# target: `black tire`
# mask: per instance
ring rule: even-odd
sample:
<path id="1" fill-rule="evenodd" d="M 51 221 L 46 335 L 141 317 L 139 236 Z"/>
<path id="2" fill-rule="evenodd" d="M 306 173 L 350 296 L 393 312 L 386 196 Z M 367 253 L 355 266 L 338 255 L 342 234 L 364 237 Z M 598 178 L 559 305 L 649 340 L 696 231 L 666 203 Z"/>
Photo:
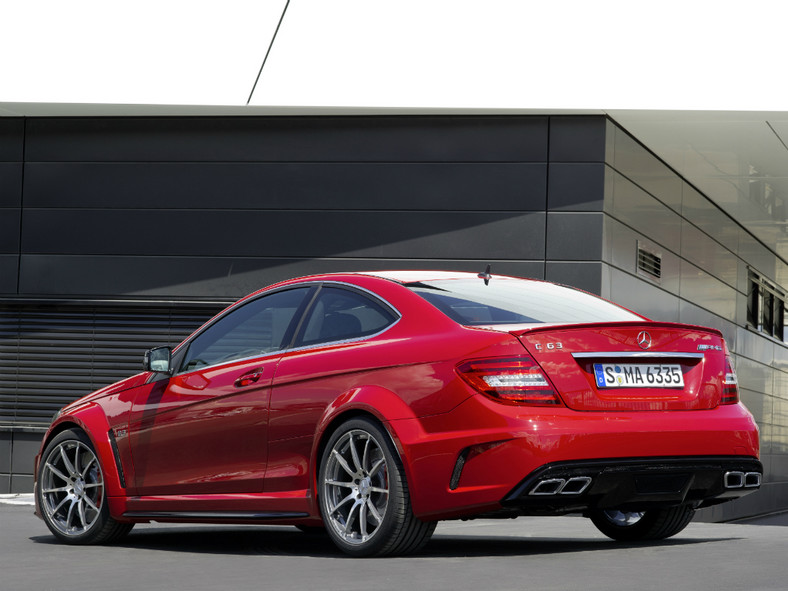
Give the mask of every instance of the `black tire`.
<path id="1" fill-rule="evenodd" d="M 684 529 L 691 521 L 695 512 L 694 507 L 687 505 L 658 509 L 653 509 L 642 512 L 623 512 L 615 510 L 596 510 L 590 516 L 593 523 L 603 534 L 615 540 L 628 542 L 661 540 L 675 535 Z"/>
<path id="2" fill-rule="evenodd" d="M 105 488 L 103 471 L 90 439 L 80 430 L 68 430 L 62 432 L 51 440 L 42 454 L 37 476 L 36 494 L 43 519 L 53 535 L 61 541 L 70 544 L 107 544 L 124 536 L 132 529 L 133 524 L 119 522 L 110 517 Z"/>
<path id="3" fill-rule="evenodd" d="M 322 454 L 318 478 L 320 507 L 328 535 L 343 552 L 356 557 L 411 554 L 423 547 L 430 538 L 437 522 L 423 522 L 413 515 L 404 471 L 399 457 L 387 432 L 374 421 L 364 418 L 355 418 L 344 423 L 331 435 Z"/>

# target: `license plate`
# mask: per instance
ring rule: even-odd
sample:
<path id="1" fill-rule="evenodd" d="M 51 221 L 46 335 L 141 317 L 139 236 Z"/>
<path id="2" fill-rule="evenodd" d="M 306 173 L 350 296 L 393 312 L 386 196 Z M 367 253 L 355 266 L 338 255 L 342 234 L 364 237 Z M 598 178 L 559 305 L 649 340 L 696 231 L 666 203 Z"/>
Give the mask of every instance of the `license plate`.
<path id="1" fill-rule="evenodd" d="M 644 388 L 684 388 L 683 375 L 680 364 L 647 364 L 603 363 L 594 365 L 594 371 L 597 387 L 602 388 Z"/>

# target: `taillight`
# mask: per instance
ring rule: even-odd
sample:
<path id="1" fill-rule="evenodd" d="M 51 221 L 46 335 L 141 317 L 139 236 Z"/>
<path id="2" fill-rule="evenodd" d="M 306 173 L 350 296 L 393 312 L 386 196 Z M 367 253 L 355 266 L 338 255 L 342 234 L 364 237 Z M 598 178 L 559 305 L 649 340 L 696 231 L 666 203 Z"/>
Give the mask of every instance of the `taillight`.
<path id="1" fill-rule="evenodd" d="M 740 399 L 738 388 L 738 384 L 732 358 L 728 355 L 726 355 L 725 362 L 725 372 L 723 378 L 723 382 L 721 404 L 725 405 L 738 403 Z"/>
<path id="2" fill-rule="evenodd" d="M 463 363 L 457 367 L 458 374 L 475 389 L 500 402 L 514 404 L 539 405 L 561 405 L 559 397 L 548 381 L 542 370 L 529 355 L 508 358 L 490 358 L 471 360 Z"/>

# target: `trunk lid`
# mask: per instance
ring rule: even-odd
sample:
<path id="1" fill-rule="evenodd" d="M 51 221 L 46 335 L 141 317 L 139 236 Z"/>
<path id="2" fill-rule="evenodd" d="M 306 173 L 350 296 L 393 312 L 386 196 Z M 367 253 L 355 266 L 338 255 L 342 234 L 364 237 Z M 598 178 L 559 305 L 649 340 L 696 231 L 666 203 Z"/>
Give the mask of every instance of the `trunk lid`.
<path id="1" fill-rule="evenodd" d="M 564 403 L 571 409 L 582 411 L 656 411 L 709 409 L 720 405 L 726 373 L 726 348 L 721 333 L 714 329 L 674 323 L 646 322 L 621 322 L 615 323 L 553 326 L 511 330 L 541 367 L 552 382 Z"/>

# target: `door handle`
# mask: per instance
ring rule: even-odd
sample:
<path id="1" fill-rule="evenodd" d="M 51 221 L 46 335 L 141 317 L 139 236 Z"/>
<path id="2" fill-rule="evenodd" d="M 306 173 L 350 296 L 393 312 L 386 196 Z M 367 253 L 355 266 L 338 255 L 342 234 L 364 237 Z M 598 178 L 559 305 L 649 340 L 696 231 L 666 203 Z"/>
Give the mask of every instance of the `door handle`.
<path id="1" fill-rule="evenodd" d="M 252 384 L 258 381 L 262 377 L 263 373 L 263 369 L 259 369 L 243 375 L 236 380 L 234 384 L 236 388 L 244 387 Z"/>

